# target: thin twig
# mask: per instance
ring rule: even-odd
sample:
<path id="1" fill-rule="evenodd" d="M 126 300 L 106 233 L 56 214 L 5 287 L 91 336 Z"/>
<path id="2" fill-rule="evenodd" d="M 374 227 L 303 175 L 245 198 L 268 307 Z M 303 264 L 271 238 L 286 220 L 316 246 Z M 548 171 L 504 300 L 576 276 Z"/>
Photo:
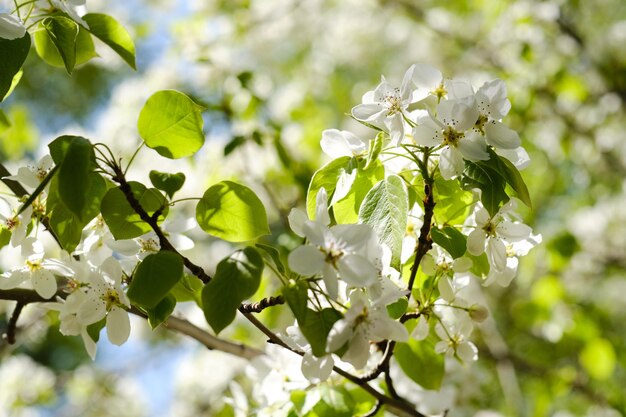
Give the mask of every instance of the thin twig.
<path id="1" fill-rule="evenodd" d="M 17 322 L 22 311 L 25 305 L 23 302 L 17 301 L 16 305 L 10 318 L 8 322 L 7 330 L 4 336 L 9 344 L 15 344 L 16 340 Z"/>

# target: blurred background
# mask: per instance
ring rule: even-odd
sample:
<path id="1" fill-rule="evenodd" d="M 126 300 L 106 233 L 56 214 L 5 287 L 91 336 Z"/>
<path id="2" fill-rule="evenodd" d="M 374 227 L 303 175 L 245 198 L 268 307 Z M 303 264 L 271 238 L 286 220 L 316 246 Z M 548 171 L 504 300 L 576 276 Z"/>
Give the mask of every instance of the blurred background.
<path id="1" fill-rule="evenodd" d="M 519 276 L 508 289 L 491 287 L 485 291 L 493 317 L 474 334 L 480 359 L 447 375 L 444 385 L 454 404 L 448 416 L 626 416 L 626 118 L 626 4 L 623 0 L 555 1 L 267 0 L 88 0 L 87 10 L 111 14 L 129 29 L 137 46 L 137 72 L 133 71 L 103 45 L 97 45 L 99 57 L 76 69 L 71 78 L 61 69 L 46 66 L 31 50 L 20 85 L 2 107 L 13 124 L 0 130 L 0 157 L 11 170 L 44 154 L 46 144 L 61 134 L 78 134 L 110 145 L 118 153 L 128 158 L 140 143 L 135 124 L 143 103 L 155 91 L 175 87 L 209 108 L 204 114 L 207 142 L 193 160 L 166 161 L 147 149 L 140 153 L 129 178 L 144 181 L 150 169 L 184 171 L 188 178 L 180 197 L 197 196 L 214 181 L 234 177 L 254 187 L 270 209 L 274 242 L 288 249 L 295 246 L 283 223 L 290 208 L 303 204 L 310 175 L 325 161 L 318 144 L 323 130 L 329 128 L 358 129 L 347 115 L 363 93 L 377 85 L 381 74 L 398 83 L 410 64 L 423 61 L 441 69 L 447 77 L 470 79 L 476 85 L 497 77 L 505 80 L 513 109 L 505 122 L 519 132 L 532 164 L 522 172 L 533 198 L 533 210 L 524 211 L 525 220 L 544 241 L 522 260 Z M 30 305 L 22 314 L 16 346 L 0 342 L 0 416 L 234 416 L 228 398 L 237 396 L 231 378 L 245 379 L 244 364 L 165 331 L 151 332 L 143 321 L 133 322 L 133 339 L 120 349 L 100 341 L 97 361 L 90 361 L 79 338 L 60 336 L 55 316 Z M 233 248 L 191 231 L 197 243 L 190 256 L 209 270 Z M 224 335 L 262 346 L 263 339 L 242 323 Z M 279 329 L 291 323 L 285 307 L 265 312 L 263 319 Z M 0 332 L 5 330 L 12 303 L 0 301 Z M 276 293 L 277 282 L 269 282 L 257 297 Z M 10 267 L 8 251 L 0 252 L 1 268 Z M 190 319 L 203 322 L 202 314 L 189 309 Z"/>

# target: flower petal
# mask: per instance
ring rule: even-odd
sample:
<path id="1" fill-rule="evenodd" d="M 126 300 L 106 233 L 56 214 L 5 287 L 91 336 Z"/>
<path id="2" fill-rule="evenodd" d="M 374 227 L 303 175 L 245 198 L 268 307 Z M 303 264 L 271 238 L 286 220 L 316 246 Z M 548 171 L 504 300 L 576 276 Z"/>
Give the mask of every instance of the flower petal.
<path id="1" fill-rule="evenodd" d="M 126 342 L 130 334 L 130 320 L 127 312 L 119 307 L 113 307 L 108 314 L 106 319 L 107 335 L 110 342 L 119 346 Z"/>
<path id="2" fill-rule="evenodd" d="M 57 284 L 56 280 L 54 276 L 51 272 L 43 268 L 33 271 L 31 277 L 33 287 L 38 294 L 42 297 L 46 299 L 53 297 L 57 290 Z"/>
<path id="3" fill-rule="evenodd" d="M 358 287 L 364 287 L 370 285 L 375 282 L 378 273 L 375 267 L 365 258 L 359 255 L 345 255 L 337 262 L 337 268 L 342 280 L 350 285 Z"/>
<path id="4" fill-rule="evenodd" d="M 476 228 L 469 234 L 467 241 L 467 248 L 468 252 L 472 255 L 477 256 L 481 255 L 485 249 L 485 242 L 486 236 L 483 230 Z"/>
<path id="5" fill-rule="evenodd" d="M 295 272 L 305 276 L 308 276 L 320 273 L 324 265 L 324 255 L 316 247 L 309 245 L 305 245 L 297 248 L 289 254 L 288 259 L 289 267 Z"/>
<path id="6" fill-rule="evenodd" d="M 512 150 L 517 148 L 521 145 L 521 141 L 517 132 L 511 129 L 499 121 L 489 121 L 484 127 L 486 140 L 488 144 L 497 148 Z"/>

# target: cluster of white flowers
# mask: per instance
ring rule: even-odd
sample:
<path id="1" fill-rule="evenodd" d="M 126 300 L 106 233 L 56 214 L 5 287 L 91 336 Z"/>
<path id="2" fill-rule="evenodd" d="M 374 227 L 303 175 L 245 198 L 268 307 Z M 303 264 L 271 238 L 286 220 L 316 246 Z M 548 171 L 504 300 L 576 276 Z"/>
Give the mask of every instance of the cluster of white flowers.
<path id="1" fill-rule="evenodd" d="M 542 240 L 515 214 L 516 200 L 511 199 L 492 217 L 479 201 L 463 224 L 451 225 L 468 241 L 463 255 L 452 256 L 446 249 L 431 241 L 430 250 L 421 258 L 421 273 L 433 278 L 426 288 L 416 288 L 407 311 L 418 318 L 414 328 L 391 318 L 387 307 L 407 295 L 405 290 L 407 278 L 400 279 L 401 271 L 390 267 L 389 250 L 371 226 L 364 224 L 331 224 L 328 207 L 347 193 L 354 181 L 355 171 L 350 179 L 341 177 L 331 197 L 323 188 L 317 193 L 316 218 L 312 220 L 295 208 L 289 216 L 291 229 L 305 240 L 305 244 L 295 249 L 289 256 L 289 266 L 324 292 L 326 303 L 317 301 L 313 306 L 336 308 L 342 315 L 329 332 L 326 347 L 327 356 L 315 358 L 308 343 L 295 325 L 286 332 L 296 348 L 305 352 L 301 371 L 312 383 L 327 379 L 331 371 L 334 353 L 357 369 L 366 368 L 375 350 L 374 344 L 384 340 L 405 342 L 410 338 L 417 340 L 436 337 L 435 351 L 463 362 L 477 360 L 477 349 L 470 338 L 475 322 L 485 321 L 489 310 L 467 289 L 471 279 L 479 280 L 485 287 L 494 282 L 506 287 L 517 274 L 518 259 Z M 352 117 L 370 127 L 384 132 L 387 138 L 381 156 L 388 173 L 400 173 L 409 185 L 420 172 L 431 179 L 439 175 L 445 180 L 461 179 L 467 161 L 476 162 L 490 160 L 490 148 L 519 168 L 525 167 L 529 160 L 518 135 L 501 121 L 511 108 L 503 81 L 498 79 L 486 82 L 476 90 L 469 82 L 445 79 L 439 70 L 424 64 L 414 64 L 406 72 L 400 87 L 395 87 L 384 78 L 375 89 L 364 94 L 361 103 L 352 109 Z M 370 144 L 349 131 L 332 129 L 323 131 L 321 145 L 324 152 L 334 158 L 345 157 L 366 158 Z M 400 262 L 409 267 L 418 241 L 425 210 L 417 203 L 410 211 Z M 413 159 L 417 153 L 420 158 L 402 166 L 389 164 L 385 155 L 408 155 L 405 149 L 411 149 Z M 484 257 L 489 265 L 488 272 L 473 272 L 473 259 Z"/>

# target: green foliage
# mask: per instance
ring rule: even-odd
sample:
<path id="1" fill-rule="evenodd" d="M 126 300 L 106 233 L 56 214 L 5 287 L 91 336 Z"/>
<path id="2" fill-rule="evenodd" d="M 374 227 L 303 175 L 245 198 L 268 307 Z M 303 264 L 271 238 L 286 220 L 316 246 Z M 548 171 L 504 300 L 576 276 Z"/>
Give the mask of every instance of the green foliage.
<path id="1" fill-rule="evenodd" d="M 169 294 L 156 304 L 153 308 L 147 308 L 146 310 L 148 317 L 148 322 L 152 329 L 154 329 L 167 320 L 176 307 L 177 299 L 173 295 Z"/>
<path id="2" fill-rule="evenodd" d="M 610 341 L 602 338 L 594 338 L 587 343 L 579 356 L 579 361 L 589 376 L 597 380 L 608 380 L 613 374 L 617 365 L 617 359 L 615 351 Z"/>
<path id="3" fill-rule="evenodd" d="M 30 36 L 27 32 L 22 38 L 11 40 L 0 38 L 0 62 L 2 62 L 2 69 L 0 72 L 0 102 L 8 95 L 14 84 L 14 79 L 19 72 L 30 50 L 31 40 Z"/>
<path id="4" fill-rule="evenodd" d="M 334 191 L 340 176 L 344 173 L 353 169 L 353 158 L 346 156 L 335 159 L 328 163 L 314 173 L 311 179 L 307 193 L 306 202 L 307 214 L 311 220 L 315 220 L 316 199 L 320 189 L 324 188 L 330 197 Z"/>
<path id="5" fill-rule="evenodd" d="M 337 223 L 344 224 L 355 223 L 359 220 L 358 215 L 361 205 L 367 194 L 377 182 L 384 178 L 384 168 L 381 162 L 377 161 L 370 163 L 368 170 L 363 167 L 365 161 L 358 161 L 358 165 L 356 169 L 351 172 L 355 177 L 347 194 L 332 205 L 334 217 Z"/>
<path id="6" fill-rule="evenodd" d="M 399 319 L 406 313 L 408 306 L 408 299 L 405 297 L 401 297 L 396 301 L 386 306 L 387 311 L 390 317 L 395 320 Z"/>
<path id="7" fill-rule="evenodd" d="M 435 219 L 438 224 L 450 224 L 454 225 L 462 223 L 466 218 L 471 206 L 474 201 L 474 197 L 471 191 L 465 190 L 459 186 L 459 181 L 455 180 L 445 180 L 440 177 L 436 177 L 434 185 L 435 192 L 434 199 L 436 203 L 434 214 Z M 423 198 L 423 194 L 419 197 Z"/>
<path id="8" fill-rule="evenodd" d="M 234 320 L 238 308 L 242 301 L 252 296 L 259 287 L 264 266 L 261 255 L 252 247 L 248 247 L 238 251 L 221 261 L 217 266 L 215 275 L 202 291 L 202 304 L 206 320 L 217 335 Z"/>
<path id="9" fill-rule="evenodd" d="M 439 390 L 445 372 L 444 365 L 444 356 L 436 353 L 434 350 L 434 343 L 429 338 L 421 341 L 411 340 L 406 343 L 400 343 L 396 345 L 395 354 L 395 358 L 398 363 L 405 374 L 414 381 L 426 389 L 433 390 Z"/>
<path id="10" fill-rule="evenodd" d="M 407 225 L 408 205 L 408 193 L 403 180 L 399 176 L 392 175 L 376 184 L 366 195 L 359 212 L 359 218 L 362 222 L 371 226 L 378 235 L 380 242 L 388 245 L 392 253 L 392 266 L 399 267 L 402 248 L 402 242 L 405 235 Z"/>
<path id="11" fill-rule="evenodd" d="M 69 74 L 71 74 L 75 66 L 86 62 L 96 56 L 95 49 L 91 37 L 87 31 L 71 19 L 63 16 L 54 16 L 43 19 L 40 23 L 40 30 L 35 33 L 35 44 L 37 52 L 42 59 L 50 65 L 57 67 L 64 67 Z"/>
<path id="12" fill-rule="evenodd" d="M 147 100 L 140 113 L 138 121 L 139 134 L 149 148 L 153 149 L 166 158 L 175 159 L 191 156 L 201 148 L 204 142 L 203 123 L 201 115 L 202 107 L 192 101 L 189 97 L 182 93 L 174 90 L 164 90 L 154 94 Z"/>
<path id="13" fill-rule="evenodd" d="M 337 387 L 323 386 L 320 388 L 321 392 L 321 396 L 320 400 L 313 408 L 313 410 L 318 417 L 350 417 L 354 416 L 353 410 L 354 412 L 355 403 L 348 390 L 344 387 L 341 386 Z"/>
<path id="14" fill-rule="evenodd" d="M 210 187 L 204 194 L 196 206 L 196 218 L 201 228 L 207 233 L 231 242 L 242 242 L 252 240 L 270 233 L 265 208 L 260 200 L 252 190 L 245 186 L 231 181 L 222 181 Z"/>
<path id="15" fill-rule="evenodd" d="M 173 196 L 183 185 L 186 179 L 184 173 L 178 172 L 180 173 L 173 174 L 161 172 L 154 170 L 150 170 L 149 176 L 151 183 L 158 189 L 165 192 L 171 199 Z"/>
<path id="16" fill-rule="evenodd" d="M 126 196 L 120 187 L 109 189 L 102 199 L 101 208 L 102 215 L 113 236 L 116 240 L 123 239 L 129 239 L 138 237 L 152 230 L 151 226 L 142 220 L 139 214 L 136 213 L 127 200 Z M 148 190 L 142 183 L 130 181 L 129 184 L 132 194 L 149 216 L 153 216 L 155 212 L 162 210 L 162 214 L 157 218 L 157 223 L 161 223 L 168 214 L 167 199 L 157 190 L 152 188 Z"/>
<path id="17" fill-rule="evenodd" d="M 51 178 L 46 207 L 50 218 L 50 226 L 66 251 L 72 252 L 80 242 L 82 230 L 100 211 L 100 205 L 107 188 L 105 180 L 94 171 L 96 167 L 93 147 L 87 139 L 76 136 L 61 136 L 49 144 L 50 153 L 56 165 L 54 169 L 56 171 L 58 166 L 58 174 L 53 178 L 54 172 L 50 173 L 46 179 Z"/>
<path id="18" fill-rule="evenodd" d="M 128 289 L 127 295 L 133 303 L 148 309 L 154 309 L 155 318 L 162 317 L 169 308 L 169 300 L 163 306 L 158 306 L 161 301 L 167 296 L 170 291 L 183 276 L 183 260 L 177 253 L 166 251 L 161 251 L 149 255 L 138 265 Z"/>
<path id="19" fill-rule="evenodd" d="M 326 342 L 328 338 L 328 335 L 334 323 L 343 317 L 341 313 L 332 308 L 325 308 L 319 311 L 313 310 L 307 307 L 304 323 L 301 323 L 298 319 L 298 324 L 302 333 L 310 344 L 312 352 L 316 357 L 321 357 L 326 355 Z"/>
<path id="20" fill-rule="evenodd" d="M 184 275 L 171 290 L 171 294 L 174 296 L 177 302 L 182 302 L 193 301 L 200 306 L 202 305 L 201 294 L 203 287 L 203 283 L 196 276 Z"/>
<path id="21" fill-rule="evenodd" d="M 433 241 L 443 248 L 455 259 L 464 255 L 467 247 L 467 238 L 457 228 L 450 226 L 446 226 L 440 229 L 435 227 L 431 228 L 431 236 Z"/>
<path id="22" fill-rule="evenodd" d="M 304 281 L 296 281 L 282 288 L 282 293 L 286 301 L 298 322 L 299 326 L 301 327 L 306 324 L 308 295 L 308 284 Z"/>
<path id="23" fill-rule="evenodd" d="M 135 60 L 135 46 L 133 41 L 129 34 L 123 26 L 112 17 L 108 15 L 95 13 L 89 13 L 81 17 L 88 24 L 90 32 L 114 50 L 131 68 L 136 69 Z"/>

